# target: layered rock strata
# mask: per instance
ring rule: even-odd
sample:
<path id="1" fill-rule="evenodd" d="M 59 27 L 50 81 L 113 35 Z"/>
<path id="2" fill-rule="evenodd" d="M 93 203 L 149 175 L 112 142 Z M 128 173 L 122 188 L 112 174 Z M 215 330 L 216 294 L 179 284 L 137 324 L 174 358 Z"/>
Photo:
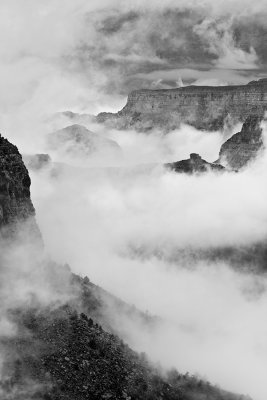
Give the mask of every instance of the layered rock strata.
<path id="1" fill-rule="evenodd" d="M 106 124 L 122 129 L 126 129 L 133 128 L 140 131 L 148 131 L 154 128 L 158 128 L 168 131 L 179 127 L 181 123 L 188 124 L 202 130 L 206 130 L 210 131 L 222 129 L 227 124 L 234 124 L 238 122 L 244 122 L 249 115 L 263 116 L 267 108 L 267 79 L 251 82 L 247 85 L 233 86 L 204 87 L 198 86 L 188 86 L 175 89 L 162 90 L 136 90 L 129 94 L 127 103 L 123 109 L 116 114 L 108 113 L 100 113 L 96 118 L 97 122 Z"/>

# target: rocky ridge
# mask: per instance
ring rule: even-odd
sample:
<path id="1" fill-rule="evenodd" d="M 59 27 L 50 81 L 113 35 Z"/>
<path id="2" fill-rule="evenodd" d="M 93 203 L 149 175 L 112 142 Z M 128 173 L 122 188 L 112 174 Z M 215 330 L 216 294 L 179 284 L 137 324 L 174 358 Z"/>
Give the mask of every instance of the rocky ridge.
<path id="1" fill-rule="evenodd" d="M 12 339 L 5 343 L 9 351 L 9 358 L 16 358 L 16 364 L 8 363 L 0 387 L 0 395 L 5 391 L 9 396 L 0 397 L 4 400 L 10 399 L 23 400 L 35 399 L 56 400 L 82 400 L 86 399 L 95 400 L 105 399 L 116 400 L 191 400 L 198 398 L 205 400 L 249 400 L 248 397 L 235 395 L 213 386 L 200 378 L 186 374 L 181 374 L 173 370 L 164 375 L 149 363 L 145 354 L 138 354 L 130 349 L 118 336 L 107 332 L 97 323 L 83 313 L 79 315 L 74 309 L 67 305 L 54 310 L 47 309 L 40 311 L 33 308 L 23 313 L 19 310 L 13 310 L 12 315 L 19 325 L 21 333 L 20 339 Z M 10 370 L 13 366 L 14 373 L 10 376 Z M 24 391 L 20 390 L 23 386 Z"/>
<path id="2" fill-rule="evenodd" d="M 47 145 L 49 150 L 57 150 L 57 152 L 76 158 L 92 156 L 96 154 L 117 156 L 120 155 L 121 150 L 118 144 L 114 141 L 105 137 L 99 135 L 87 129 L 84 125 L 74 124 L 64 128 L 51 133 L 47 137 Z"/>
<path id="3" fill-rule="evenodd" d="M 166 132 L 179 127 L 181 123 L 191 125 L 198 129 L 210 131 L 223 129 L 225 124 L 234 124 L 238 122 L 244 122 L 249 115 L 263 116 L 267 108 L 267 79 L 260 80 L 251 82 L 247 85 L 233 86 L 204 87 L 198 86 L 190 86 L 166 90 L 162 89 L 158 90 L 139 90 L 131 92 L 128 97 L 127 103 L 123 109 L 116 114 L 108 113 L 101 113 L 96 117 L 96 121 L 120 129 L 135 129 L 139 131 L 148 131 L 158 127 Z"/>
<path id="4" fill-rule="evenodd" d="M 241 131 L 235 134 L 223 144 L 220 150 L 218 163 L 222 164 L 229 168 L 238 170 L 246 166 L 250 162 L 254 160 L 260 153 L 264 149 L 263 135 L 263 131 L 261 125 L 263 118 L 257 115 L 250 115 L 246 120 L 243 125 Z"/>
<path id="5" fill-rule="evenodd" d="M 210 163 L 203 159 L 202 159 L 200 155 L 195 153 L 191 153 L 189 159 L 165 164 L 166 167 L 178 173 L 186 173 L 190 174 L 197 173 L 201 173 L 211 171 L 222 171 L 226 169 L 222 166 L 222 165 L 214 163 Z"/>

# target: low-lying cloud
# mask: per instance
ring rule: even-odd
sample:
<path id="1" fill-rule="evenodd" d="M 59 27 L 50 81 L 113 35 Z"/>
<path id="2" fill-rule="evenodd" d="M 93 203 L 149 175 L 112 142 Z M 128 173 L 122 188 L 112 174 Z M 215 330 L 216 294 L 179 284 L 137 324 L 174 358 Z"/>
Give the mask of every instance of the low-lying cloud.
<path id="1" fill-rule="evenodd" d="M 231 261 L 191 260 L 189 265 L 186 257 L 175 259 L 172 255 L 178 250 L 194 249 L 198 251 L 229 246 L 238 249 L 251 246 L 258 242 L 265 243 L 267 235 L 266 190 L 266 153 L 242 172 L 209 173 L 198 176 L 179 175 L 166 170 L 159 164 L 165 156 L 166 137 L 143 137 L 133 132 L 127 133 L 119 142 L 119 132 L 113 132 L 124 151 L 130 151 L 131 163 L 115 168 L 86 168 L 58 165 L 52 171 L 48 169 L 37 173 L 32 172 L 33 183 L 32 194 L 37 211 L 38 219 L 48 250 L 53 258 L 61 263 L 68 262 L 75 272 L 89 276 L 93 281 L 129 303 L 160 317 L 162 322 L 152 331 L 113 314 L 118 327 L 132 347 L 140 351 L 146 351 L 154 361 L 159 361 L 166 367 L 176 366 L 180 371 L 202 374 L 213 383 L 218 383 L 227 389 L 251 395 L 256 400 L 263 400 L 266 396 L 264 379 L 267 363 L 265 340 L 266 325 L 264 318 L 267 300 L 265 275 L 259 275 L 244 269 L 241 263 L 233 269 Z M 173 135 L 189 135 L 188 144 L 181 150 L 188 152 L 197 137 L 208 144 L 210 140 L 186 127 Z M 151 154 L 158 154 L 158 164 L 141 164 L 139 150 L 147 148 L 149 154 L 149 145 L 154 149 Z M 135 154 L 137 166 L 133 166 Z"/>

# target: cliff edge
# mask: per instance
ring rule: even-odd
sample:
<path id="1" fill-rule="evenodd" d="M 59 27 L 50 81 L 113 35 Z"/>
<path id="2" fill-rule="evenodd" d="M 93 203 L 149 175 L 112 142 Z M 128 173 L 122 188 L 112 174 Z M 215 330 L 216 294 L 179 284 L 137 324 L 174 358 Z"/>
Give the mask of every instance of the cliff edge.
<path id="1" fill-rule="evenodd" d="M 123 109 L 116 114 L 108 113 L 101 113 L 96 117 L 96 121 L 118 129 L 135 129 L 139 131 L 147 131 L 157 128 L 169 131 L 178 128 L 181 123 L 188 124 L 198 129 L 211 131 L 223 129 L 224 125 L 228 123 L 234 124 L 238 122 L 244 122 L 249 115 L 263 116 L 267 108 L 267 79 L 251 82 L 247 85 L 231 86 L 219 86 L 215 87 L 207 86 L 188 86 L 175 89 L 147 90 L 136 90 L 129 94 L 127 103 Z"/>

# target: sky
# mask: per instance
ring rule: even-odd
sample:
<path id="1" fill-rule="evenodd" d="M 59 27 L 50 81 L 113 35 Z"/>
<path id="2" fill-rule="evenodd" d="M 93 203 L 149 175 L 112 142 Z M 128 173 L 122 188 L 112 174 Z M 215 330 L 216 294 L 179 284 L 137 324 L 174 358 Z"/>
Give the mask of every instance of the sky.
<path id="1" fill-rule="evenodd" d="M 118 319 L 118 326 L 124 325 L 124 332 L 132 348 L 147 352 L 151 359 L 164 365 L 199 374 L 227 389 L 250 394 L 256 400 L 265 400 L 267 395 L 265 380 L 267 365 L 266 326 L 267 283 L 265 277 L 233 270 L 231 263 L 195 264 L 193 268 L 173 262 L 171 255 L 179 248 L 192 247 L 206 249 L 218 246 L 248 246 L 266 240 L 266 154 L 241 174 L 229 173 L 218 176 L 212 173 L 199 178 L 170 173 L 158 164 L 185 158 L 192 152 L 198 152 L 209 161 L 214 161 L 225 138 L 220 132 L 200 132 L 186 125 L 166 136 L 157 131 L 147 135 L 135 132 L 111 131 L 89 123 L 87 127 L 116 141 L 122 149 L 123 158 L 113 161 L 100 159 L 88 160 L 81 156 L 80 162 L 57 152 L 51 154 L 59 169 L 55 175 L 52 170 L 31 171 L 33 200 L 47 251 L 56 262 L 70 264 L 75 272 L 84 275 L 122 299 L 162 318 L 163 322 L 151 337 L 143 328 Z M 68 110 L 92 114 L 104 111 L 117 111 L 125 104 L 129 91 L 144 88 L 173 88 L 183 84 L 212 85 L 245 84 L 252 80 L 266 76 L 267 53 L 266 49 L 267 21 L 266 1 L 230 0 L 160 0 L 128 0 L 63 0 L 16 0 L 0 0 L 0 131 L 26 154 L 46 151 L 45 138 L 54 128 L 51 118 L 56 112 Z M 34 289 L 38 293 L 38 277 L 34 276 Z M 58 127 L 63 128 L 67 121 L 62 119 Z M 101 167 L 112 166 L 117 168 L 110 170 Z M 158 249 L 167 256 L 162 258 Z"/>
<path id="2" fill-rule="evenodd" d="M 141 88 L 177 87 L 181 84 L 203 84 L 207 85 L 240 84 L 265 76 L 267 57 L 265 42 L 267 33 L 266 12 L 266 1 L 230 0 L 148 1 L 144 4 L 137 0 L 126 1 L 112 0 L 89 1 L 83 0 L 65 0 L 63 6 L 60 0 L 26 0 L 22 2 L 15 0 L 2 0 L 0 6 L 0 82 L 2 90 L 0 96 L 1 109 L 15 114 L 17 121 L 21 115 L 21 122 L 35 118 L 41 114 L 69 109 L 91 113 L 109 110 L 119 110 L 125 102 L 129 91 Z M 7 120 L 3 118 L 2 125 L 13 130 Z"/>

